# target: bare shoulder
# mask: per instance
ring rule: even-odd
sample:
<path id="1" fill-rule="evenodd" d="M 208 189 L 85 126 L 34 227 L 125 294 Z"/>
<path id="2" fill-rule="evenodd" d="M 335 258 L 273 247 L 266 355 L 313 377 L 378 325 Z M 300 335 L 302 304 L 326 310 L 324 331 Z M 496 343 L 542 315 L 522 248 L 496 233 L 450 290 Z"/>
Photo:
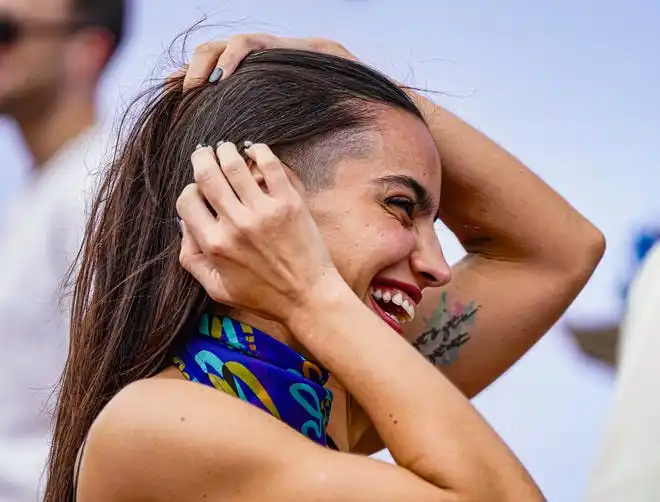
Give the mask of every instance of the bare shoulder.
<path id="1" fill-rule="evenodd" d="M 115 502 L 187 500 L 233 501 L 264 500 L 283 502 L 303 497 L 310 501 L 342 500 L 349 502 L 361 500 L 400 501 L 452 501 L 457 499 L 402 468 L 364 457 L 336 452 L 319 446 L 272 416 L 236 398 L 202 385 L 179 380 L 163 379 L 141 381 L 129 385 L 112 399 L 92 426 L 82 460 L 77 502 Z"/>
<path id="2" fill-rule="evenodd" d="M 219 476 L 234 480 L 248 466 L 259 470 L 259 458 L 265 466 L 268 461 L 260 444 L 277 441 L 277 432 L 273 433 L 276 420 L 236 399 L 207 387 L 181 380 L 165 379 L 150 379 L 133 383 L 122 390 L 109 402 L 91 427 L 81 464 L 79 487 L 79 501 L 125 501 L 146 499 L 155 500 L 170 500 L 173 493 L 188 493 L 191 499 L 224 495 L 216 492 L 225 485 L 218 483 Z M 250 418 L 255 412 L 257 422 L 266 424 L 266 431 L 252 428 Z"/>

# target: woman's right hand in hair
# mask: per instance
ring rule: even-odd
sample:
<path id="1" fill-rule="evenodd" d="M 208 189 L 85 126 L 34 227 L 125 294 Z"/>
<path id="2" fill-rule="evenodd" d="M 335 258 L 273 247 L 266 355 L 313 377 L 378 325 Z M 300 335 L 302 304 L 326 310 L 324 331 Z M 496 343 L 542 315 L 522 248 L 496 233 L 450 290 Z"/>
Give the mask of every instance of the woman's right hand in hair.
<path id="1" fill-rule="evenodd" d="M 297 49 L 330 54 L 354 60 L 358 59 L 339 43 L 325 38 L 298 38 L 280 37 L 262 33 L 256 34 L 241 34 L 226 40 L 207 42 L 196 47 L 191 62 L 185 73 L 183 88 L 187 89 L 208 81 L 215 81 L 225 78 L 234 72 L 242 60 L 252 52 L 267 49 Z"/>
<path id="2" fill-rule="evenodd" d="M 215 148 L 199 146 L 192 155 L 195 182 L 184 189 L 177 202 L 183 235 L 180 259 L 181 265 L 198 280 L 214 301 L 236 307 L 245 308 L 264 316 L 286 323 L 296 309 L 304 309 L 311 295 L 317 290 L 345 286 L 333 264 L 321 235 L 304 201 L 291 182 L 281 162 L 265 144 L 255 144 L 245 149 L 245 154 L 255 163 L 256 171 L 254 175 L 234 144 L 225 142 Z M 255 177 L 262 179 L 263 190 Z"/>

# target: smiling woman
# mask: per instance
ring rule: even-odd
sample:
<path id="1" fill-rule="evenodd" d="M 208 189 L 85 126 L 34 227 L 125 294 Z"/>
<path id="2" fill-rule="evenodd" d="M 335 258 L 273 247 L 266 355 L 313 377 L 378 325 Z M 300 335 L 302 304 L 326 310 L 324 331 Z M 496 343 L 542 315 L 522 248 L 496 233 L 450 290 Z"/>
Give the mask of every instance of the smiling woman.
<path id="1" fill-rule="evenodd" d="M 98 195 L 87 234 L 75 292 L 70 352 L 61 388 L 46 501 L 88 501 L 171 500 L 173 496 L 193 500 L 292 500 L 304 493 L 307 500 L 453 501 L 472 500 L 539 500 L 538 491 L 522 467 L 459 392 L 402 338 L 402 324 L 413 319 L 424 288 L 441 286 L 451 278 L 433 228 L 440 209 L 441 167 L 437 147 L 417 107 L 404 91 L 379 73 L 349 59 L 303 51 L 282 49 L 254 52 L 222 82 L 182 91 L 182 78 L 172 80 L 149 102 L 119 150 Z M 361 405 L 401 466 L 345 454 L 353 450 L 350 403 L 354 397 Z M 223 268 L 205 276 L 212 269 L 204 253 L 218 259 Z M 420 432 L 433 422 L 434 436 Z M 81 476 L 76 487 L 76 458 Z M 183 221 L 180 240 L 177 213 Z"/>

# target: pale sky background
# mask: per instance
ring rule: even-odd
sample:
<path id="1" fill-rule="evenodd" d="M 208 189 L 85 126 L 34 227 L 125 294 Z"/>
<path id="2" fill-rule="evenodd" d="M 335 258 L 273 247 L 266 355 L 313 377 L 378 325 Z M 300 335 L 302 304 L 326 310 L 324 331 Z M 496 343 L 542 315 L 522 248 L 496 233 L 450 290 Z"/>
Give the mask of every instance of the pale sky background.
<path id="1" fill-rule="evenodd" d="M 519 157 L 600 227 L 608 239 L 608 250 L 599 270 L 565 317 L 572 321 L 590 322 L 617 316 L 620 306 L 618 288 L 628 269 L 631 235 L 639 226 L 660 222 L 660 93 L 660 3 L 655 0 L 492 1 L 352 0 L 267 2 L 263 0 L 135 0 L 131 36 L 104 82 L 101 107 L 109 118 L 136 90 L 153 69 L 174 36 L 206 13 L 218 27 L 200 31 L 193 40 L 223 38 L 235 32 L 263 31 L 299 36 L 324 36 L 336 39 L 365 61 L 410 84 L 447 93 L 438 97 L 439 101 L 482 130 Z M 515 367 L 474 402 L 529 468 L 551 502 L 571 502 L 580 500 L 611 398 L 612 374 L 598 365 L 584 361 L 562 329 L 562 322 Z M 19 185 L 30 164 L 11 125 L 0 121 L 0 207 Z M 452 260 L 461 256 L 456 244 L 442 232 Z"/>

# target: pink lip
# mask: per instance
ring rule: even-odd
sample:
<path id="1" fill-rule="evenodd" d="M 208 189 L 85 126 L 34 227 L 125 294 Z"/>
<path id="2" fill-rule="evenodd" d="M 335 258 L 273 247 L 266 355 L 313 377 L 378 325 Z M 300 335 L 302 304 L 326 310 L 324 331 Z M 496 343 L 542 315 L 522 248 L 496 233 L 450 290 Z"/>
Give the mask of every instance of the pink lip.
<path id="1" fill-rule="evenodd" d="M 372 286 L 377 287 L 378 285 L 387 286 L 400 290 L 410 297 L 415 304 L 419 304 L 422 298 L 422 294 L 421 290 L 417 287 L 411 284 L 402 282 L 394 279 L 386 278 L 375 278 L 372 282 Z"/>
<path id="2" fill-rule="evenodd" d="M 379 316 L 382 319 L 393 329 L 398 333 L 402 335 L 403 331 L 401 325 L 390 317 L 385 312 L 375 301 L 371 295 L 369 297 L 374 310 Z"/>

